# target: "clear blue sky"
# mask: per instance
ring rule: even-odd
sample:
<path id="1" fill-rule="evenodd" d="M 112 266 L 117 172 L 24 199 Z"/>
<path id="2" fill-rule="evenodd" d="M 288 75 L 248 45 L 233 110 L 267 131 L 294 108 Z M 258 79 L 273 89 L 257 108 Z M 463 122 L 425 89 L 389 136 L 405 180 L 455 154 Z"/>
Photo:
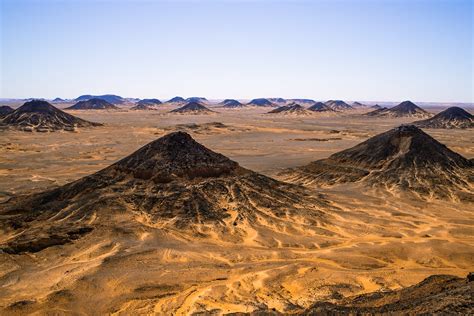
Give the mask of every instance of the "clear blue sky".
<path id="1" fill-rule="evenodd" d="M 474 0 L 416 1 L 262 1 L 99 1 L 1 0 L 1 74 L 0 97 L 56 97 L 71 98 L 83 94 L 112 93 L 130 97 L 204 96 L 210 98 L 303 97 L 321 100 L 331 99 L 396 101 L 403 100 L 449 102 L 473 102 L 473 28 Z"/>

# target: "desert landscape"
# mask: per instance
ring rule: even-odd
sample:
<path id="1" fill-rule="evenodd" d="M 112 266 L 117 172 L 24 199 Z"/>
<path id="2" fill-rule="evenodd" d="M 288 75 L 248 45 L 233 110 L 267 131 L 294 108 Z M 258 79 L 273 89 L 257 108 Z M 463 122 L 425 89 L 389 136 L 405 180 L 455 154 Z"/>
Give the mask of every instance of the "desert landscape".
<path id="1" fill-rule="evenodd" d="M 410 115 L 373 117 L 369 106 L 326 112 L 295 109 L 289 100 L 290 112 L 273 111 L 278 106 L 223 106 L 221 102 L 201 101 L 156 104 L 154 109 L 136 110 L 131 104 L 112 109 L 75 110 L 70 103 L 54 103 L 56 108 L 93 125 L 46 131 L 3 124 L 0 162 L 1 214 L 2 221 L 1 248 L 0 306 L 5 314 L 56 312 L 95 314 L 218 314 L 262 312 L 275 313 L 307 313 L 321 309 L 313 304 L 338 304 L 342 299 L 373 292 L 385 293 L 414 285 L 433 275 L 448 275 L 464 278 L 474 267 L 474 203 L 472 158 L 474 153 L 472 128 L 411 128 L 409 124 L 421 118 Z M 377 138 L 388 130 L 412 140 L 413 148 L 409 150 L 405 141 L 390 138 L 388 142 L 406 149 L 396 149 L 399 163 L 385 173 L 360 182 L 347 168 L 328 175 L 332 167 L 325 167 L 323 176 L 307 176 L 320 169 L 314 167 L 302 168 L 371 139 L 368 154 L 374 160 L 376 150 L 387 151 L 386 145 Z M 415 186 L 399 187 L 393 178 L 405 173 L 416 174 L 426 192 Z M 461 309 L 472 311 L 472 284 L 457 302 Z M 430 117 L 443 111 L 443 107 L 424 108 Z M 431 141 L 441 156 L 432 159 Z M 415 145 L 419 136 L 427 148 Z M 175 111 L 190 107 L 190 113 Z M 372 308 L 382 303 L 365 303 Z M 425 170 L 435 170 L 436 174 L 425 174 Z"/>
<path id="2" fill-rule="evenodd" d="M 0 315 L 136 315 L 191 316 L 474 315 L 474 1 L 275 0 L 112 0 L 0 0 Z"/>

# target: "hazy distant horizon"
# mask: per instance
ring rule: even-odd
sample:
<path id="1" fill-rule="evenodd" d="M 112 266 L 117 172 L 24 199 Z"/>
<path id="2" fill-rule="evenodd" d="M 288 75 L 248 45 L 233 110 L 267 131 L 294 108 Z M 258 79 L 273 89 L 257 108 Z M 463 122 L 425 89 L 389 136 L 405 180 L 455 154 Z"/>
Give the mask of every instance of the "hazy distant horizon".
<path id="1" fill-rule="evenodd" d="M 116 94 L 126 97 L 167 99 L 177 95 L 188 96 L 205 96 L 211 99 L 248 99 L 270 96 L 289 98 L 360 100 L 376 100 L 451 103 L 474 103 L 473 80 L 473 2 L 468 0 L 440 1 L 223 1 L 67 1 L 1 0 L 1 98 L 75 98 L 82 94 Z"/>

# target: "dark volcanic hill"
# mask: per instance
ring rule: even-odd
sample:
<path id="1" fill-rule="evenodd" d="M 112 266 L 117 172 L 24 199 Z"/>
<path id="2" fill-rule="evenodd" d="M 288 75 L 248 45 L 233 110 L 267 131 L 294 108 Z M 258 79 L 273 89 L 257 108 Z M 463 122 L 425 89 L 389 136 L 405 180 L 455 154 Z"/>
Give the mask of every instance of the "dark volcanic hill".
<path id="1" fill-rule="evenodd" d="M 300 104 L 313 105 L 311 104 L 317 103 L 314 100 L 310 99 L 289 99 L 286 101 L 294 102 Z"/>
<path id="2" fill-rule="evenodd" d="M 224 100 L 219 104 L 226 108 L 236 108 L 242 107 L 246 106 L 237 100 L 233 99 L 226 99 Z"/>
<path id="3" fill-rule="evenodd" d="M 53 98 L 52 102 L 64 102 L 65 100 L 61 98 L 58 97 L 54 99 Z"/>
<path id="4" fill-rule="evenodd" d="M 190 114 L 207 114 L 216 113 L 216 112 L 209 109 L 203 105 L 199 103 L 195 102 L 190 102 L 177 109 L 175 109 L 169 112 L 169 113 Z"/>
<path id="5" fill-rule="evenodd" d="M 157 105 L 163 104 L 162 103 L 160 100 L 156 99 L 143 99 L 139 101 L 138 101 L 135 106 L 130 109 L 133 110 L 155 110 Z"/>
<path id="6" fill-rule="evenodd" d="M 278 97 L 276 98 L 268 98 L 269 101 L 273 103 L 281 104 L 285 104 L 287 101 L 287 100 L 283 98 Z"/>
<path id="7" fill-rule="evenodd" d="M 304 107 L 294 102 L 291 104 L 279 107 L 273 110 L 268 112 L 267 114 L 282 114 L 301 115 L 311 115 L 311 112 L 307 111 Z"/>
<path id="8" fill-rule="evenodd" d="M 333 112 L 336 110 L 334 110 L 328 106 L 321 102 L 317 102 L 312 105 L 312 106 L 308 108 L 309 111 L 320 112 Z"/>
<path id="9" fill-rule="evenodd" d="M 366 107 L 366 105 L 356 101 L 357 102 L 353 102 L 352 105 L 352 107 L 356 108 L 361 107 Z"/>
<path id="10" fill-rule="evenodd" d="M 325 104 L 326 105 L 332 109 L 338 111 L 340 111 L 352 109 L 352 106 L 341 100 L 328 100 L 330 101 L 326 101 Z"/>
<path id="11" fill-rule="evenodd" d="M 250 101 L 247 105 L 252 106 L 275 106 L 272 102 L 267 99 L 263 98 L 258 98 Z"/>
<path id="12" fill-rule="evenodd" d="M 402 191 L 410 191 L 422 196 L 455 197 L 474 199 L 473 189 L 474 179 L 474 165 L 471 161 L 452 151 L 418 128 L 412 125 L 403 125 L 399 127 L 373 137 L 356 146 L 332 155 L 326 159 L 315 161 L 306 166 L 284 172 L 291 181 L 299 183 L 316 183 L 330 185 L 347 182 L 361 182 L 369 186 Z"/>
<path id="13" fill-rule="evenodd" d="M 78 127 L 86 127 L 99 126 L 102 124 L 89 122 L 64 112 L 45 101 L 41 101 L 31 101 L 27 102 L 23 105 L 3 118 L 2 123 L 12 127 L 18 128 L 25 131 L 34 131 L 43 132 L 63 130 L 72 131 Z"/>
<path id="14" fill-rule="evenodd" d="M 165 102 L 167 103 L 182 103 L 187 101 L 184 98 L 177 96 L 172 98 L 169 100 Z"/>
<path id="15" fill-rule="evenodd" d="M 204 103 L 208 101 L 205 97 L 190 97 L 185 100 L 185 101 L 189 102 L 193 102 Z"/>
<path id="16" fill-rule="evenodd" d="M 426 128 L 442 128 L 446 129 L 461 128 L 474 128 L 474 116 L 460 107 L 450 107 L 431 118 L 424 120 L 414 122 L 413 124 L 419 127 Z"/>
<path id="17" fill-rule="evenodd" d="M 102 99 L 95 98 L 84 101 L 80 101 L 73 105 L 65 109 L 70 110 L 91 110 L 108 109 L 112 109 L 114 110 L 119 108 L 116 106 Z"/>
<path id="18" fill-rule="evenodd" d="M 92 99 L 99 99 L 107 101 L 109 103 L 116 105 L 125 103 L 126 100 L 122 97 L 117 95 L 108 94 L 106 95 L 82 95 L 75 99 L 75 101 L 86 101 Z"/>
<path id="19" fill-rule="evenodd" d="M 14 111 L 14 109 L 9 106 L 5 105 L 1 105 L 3 106 L 0 106 L 0 117 L 3 117 L 10 113 Z"/>
<path id="20" fill-rule="evenodd" d="M 28 252 L 37 252 L 49 247 L 72 242 L 95 229 L 101 229 L 106 225 L 122 227 L 121 219 L 127 214 L 136 221 L 146 218 L 147 225 L 159 224 L 161 228 L 169 227 L 179 229 L 182 233 L 193 230 L 196 225 L 208 224 L 222 238 L 239 242 L 245 236 L 248 225 L 258 226 L 260 220 L 275 222 L 275 218 L 281 218 L 288 222 L 292 216 L 304 217 L 307 229 L 322 230 L 315 226 L 327 216 L 320 210 L 330 206 L 317 196 L 311 197 L 303 188 L 275 180 L 241 167 L 236 162 L 197 143 L 188 133 L 174 132 L 149 143 L 123 159 L 96 173 L 52 190 L 27 196 L 13 198 L 2 206 L 0 228 L 8 230 L 17 229 L 22 232 L 7 241 L 0 241 L 0 248 L 5 252 L 13 254 Z M 90 221 L 97 216 L 103 220 Z"/>
<path id="21" fill-rule="evenodd" d="M 383 108 L 379 105 L 377 104 L 374 105 L 369 108 L 376 110 Z"/>
<path id="22" fill-rule="evenodd" d="M 143 99 L 141 100 L 136 104 L 141 105 L 158 105 L 163 103 L 160 100 L 156 99 Z"/>
<path id="23" fill-rule="evenodd" d="M 413 102 L 409 101 L 405 101 L 392 108 L 381 110 L 378 112 L 373 112 L 372 116 L 396 117 L 415 117 L 424 118 L 432 116 L 430 113 L 417 106 Z"/>

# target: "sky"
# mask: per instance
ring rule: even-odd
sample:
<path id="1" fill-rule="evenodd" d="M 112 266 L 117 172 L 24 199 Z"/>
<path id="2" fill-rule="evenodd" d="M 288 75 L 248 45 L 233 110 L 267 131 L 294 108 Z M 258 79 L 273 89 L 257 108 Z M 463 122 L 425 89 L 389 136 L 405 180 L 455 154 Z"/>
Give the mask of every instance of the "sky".
<path id="1" fill-rule="evenodd" d="M 116 94 L 126 97 L 166 99 L 175 96 L 203 96 L 209 99 L 271 97 L 379 101 L 474 102 L 473 22 L 474 1 L 440 0 L 423 1 L 415 0 L 278 1 L 262 0 L 247 1 L 217 0 L 172 1 L 1 0 L 0 98 L 58 97 L 73 98 L 83 94 Z"/>

